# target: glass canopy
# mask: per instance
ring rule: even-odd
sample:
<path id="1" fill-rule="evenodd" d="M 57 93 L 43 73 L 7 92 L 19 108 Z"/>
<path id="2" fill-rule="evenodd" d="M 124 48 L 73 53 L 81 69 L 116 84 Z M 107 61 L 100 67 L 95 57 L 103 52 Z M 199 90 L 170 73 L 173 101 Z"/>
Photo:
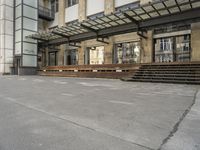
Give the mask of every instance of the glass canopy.
<path id="1" fill-rule="evenodd" d="M 194 9 L 200 8 L 200 0 L 157 0 L 154 2 L 143 5 L 139 5 L 135 8 L 130 8 L 126 10 L 118 12 L 113 13 L 109 15 L 105 15 L 92 19 L 88 19 L 82 22 L 75 22 L 62 27 L 58 27 L 48 32 L 39 33 L 28 36 L 28 38 L 30 38 L 38 40 L 43 42 L 45 41 L 49 41 L 61 38 L 68 38 L 74 35 L 77 35 L 82 33 L 86 33 L 91 31 L 97 33 L 98 36 L 98 31 L 122 25 L 131 23 L 135 23 L 137 25 L 141 22 L 159 17 L 167 16 L 175 14 L 184 12 L 189 10 Z"/>

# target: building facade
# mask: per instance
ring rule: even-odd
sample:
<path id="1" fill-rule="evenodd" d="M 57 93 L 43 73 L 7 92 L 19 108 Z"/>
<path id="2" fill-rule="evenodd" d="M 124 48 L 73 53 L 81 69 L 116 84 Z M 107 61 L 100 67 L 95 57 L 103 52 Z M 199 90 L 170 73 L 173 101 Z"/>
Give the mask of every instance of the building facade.
<path id="1" fill-rule="evenodd" d="M 199 41 L 200 35 L 200 16 L 196 13 L 200 7 L 200 2 L 196 0 L 143 0 L 64 0 L 1 0 L 1 18 L 0 22 L 1 28 L 0 35 L 1 39 L 0 52 L 0 69 L 1 73 L 9 73 L 13 71 L 20 74 L 28 74 L 34 73 L 36 69 L 48 66 L 94 65 L 117 64 L 165 63 L 180 62 L 191 62 L 200 61 L 200 45 Z M 131 23 L 136 26 L 134 30 L 130 27 Z M 65 41 L 61 39 L 71 39 Z M 127 18 L 119 18 L 122 16 Z M 176 18 L 176 15 L 181 17 Z"/>

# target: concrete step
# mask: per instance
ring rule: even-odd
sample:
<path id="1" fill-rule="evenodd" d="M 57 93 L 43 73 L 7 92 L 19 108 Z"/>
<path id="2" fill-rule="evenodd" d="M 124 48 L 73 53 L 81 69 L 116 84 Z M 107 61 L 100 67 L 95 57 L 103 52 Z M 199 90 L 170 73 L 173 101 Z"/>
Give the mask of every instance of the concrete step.
<path id="1" fill-rule="evenodd" d="M 176 80 L 168 80 L 154 79 L 132 79 L 128 78 L 130 79 L 127 78 L 126 80 L 122 80 L 122 81 L 133 82 L 146 82 L 161 83 L 169 83 L 184 84 L 200 84 L 200 81 L 190 81 Z"/>

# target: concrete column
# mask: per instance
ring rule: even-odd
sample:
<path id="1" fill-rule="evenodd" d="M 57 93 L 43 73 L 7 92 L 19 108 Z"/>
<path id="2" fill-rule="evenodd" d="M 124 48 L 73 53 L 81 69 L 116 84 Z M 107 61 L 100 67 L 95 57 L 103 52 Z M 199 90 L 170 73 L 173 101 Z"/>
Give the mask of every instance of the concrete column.
<path id="1" fill-rule="evenodd" d="M 147 39 L 141 37 L 141 63 L 152 63 L 153 51 L 153 31 L 148 31 L 146 37 L 147 35 Z"/>
<path id="2" fill-rule="evenodd" d="M 112 61 L 113 57 L 113 49 L 114 41 L 114 37 L 109 37 L 109 44 L 106 44 L 105 47 L 105 52 L 104 54 L 105 62 L 103 63 L 108 64 L 112 64 L 113 60 Z M 114 3 L 115 4 L 114 0 L 105 0 L 105 15 L 108 15 L 115 11 L 115 7 Z"/>
<path id="3" fill-rule="evenodd" d="M 59 14 L 58 25 L 60 26 L 64 26 L 65 24 L 65 7 L 66 5 L 65 4 L 66 0 L 58 0 L 59 4 L 59 11 L 58 16 Z"/>
<path id="4" fill-rule="evenodd" d="M 48 51 L 49 53 L 48 48 L 45 48 L 45 57 L 46 59 L 45 66 L 49 66 L 49 56 Z"/>
<path id="5" fill-rule="evenodd" d="M 87 4 L 87 0 L 79 0 L 79 13 L 78 11 L 79 17 L 79 22 L 83 22 L 82 21 L 87 19 L 86 11 L 87 7 L 86 9 L 87 5 L 85 4 Z M 81 41 L 81 48 L 78 49 L 78 60 L 79 58 L 78 63 L 78 65 L 84 65 L 84 58 L 85 60 L 84 56 L 85 50 L 86 48 L 84 40 L 82 43 Z"/>
<path id="6" fill-rule="evenodd" d="M 81 22 L 87 18 L 86 13 L 86 8 L 87 10 L 86 6 L 87 7 L 86 3 L 87 5 L 87 0 L 79 0 L 79 13 L 78 11 L 79 17 L 79 21 Z"/>
<path id="7" fill-rule="evenodd" d="M 140 4 L 142 5 L 152 2 L 154 0 L 140 0 Z"/>
<path id="8" fill-rule="evenodd" d="M 104 54 L 105 62 L 103 63 L 108 64 L 112 64 L 113 62 L 113 51 L 114 41 L 114 37 L 110 37 L 109 40 L 109 44 L 106 44 L 105 46 L 105 50 Z"/>
<path id="9" fill-rule="evenodd" d="M 65 26 L 65 6 L 66 6 L 65 4 L 66 0 L 58 0 L 59 4 L 59 8 L 58 15 L 59 15 L 58 24 L 59 27 L 64 26 Z M 61 66 L 59 65 L 64 65 L 64 57 L 65 45 L 62 45 L 61 44 L 60 49 L 58 53 L 58 65 Z"/>
<path id="10" fill-rule="evenodd" d="M 191 36 L 191 46 L 192 50 L 191 55 L 191 61 L 200 61 L 200 41 L 199 43 L 200 35 L 200 24 L 199 22 L 197 23 L 193 23 L 191 26 L 191 31 L 192 29 Z"/>
<path id="11" fill-rule="evenodd" d="M 105 15 L 111 14 L 111 13 L 115 11 L 115 4 L 114 0 L 105 0 Z"/>
<path id="12" fill-rule="evenodd" d="M 83 41 L 81 44 L 81 48 L 78 48 L 78 65 L 84 65 L 84 58 L 85 60 L 84 55 L 85 48 L 86 50 L 85 44 Z"/>

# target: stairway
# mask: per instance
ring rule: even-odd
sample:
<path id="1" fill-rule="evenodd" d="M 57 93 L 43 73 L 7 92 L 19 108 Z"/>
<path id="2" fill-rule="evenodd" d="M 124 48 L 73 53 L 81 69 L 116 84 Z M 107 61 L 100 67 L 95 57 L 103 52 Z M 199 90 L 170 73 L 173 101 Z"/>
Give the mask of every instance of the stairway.
<path id="1" fill-rule="evenodd" d="M 158 64 L 147 64 L 141 65 L 141 67 L 134 73 L 132 77 L 121 79 L 124 81 L 144 82 L 152 82 L 169 83 L 196 84 L 200 84 L 200 62 L 198 63 L 178 63 Z"/>

